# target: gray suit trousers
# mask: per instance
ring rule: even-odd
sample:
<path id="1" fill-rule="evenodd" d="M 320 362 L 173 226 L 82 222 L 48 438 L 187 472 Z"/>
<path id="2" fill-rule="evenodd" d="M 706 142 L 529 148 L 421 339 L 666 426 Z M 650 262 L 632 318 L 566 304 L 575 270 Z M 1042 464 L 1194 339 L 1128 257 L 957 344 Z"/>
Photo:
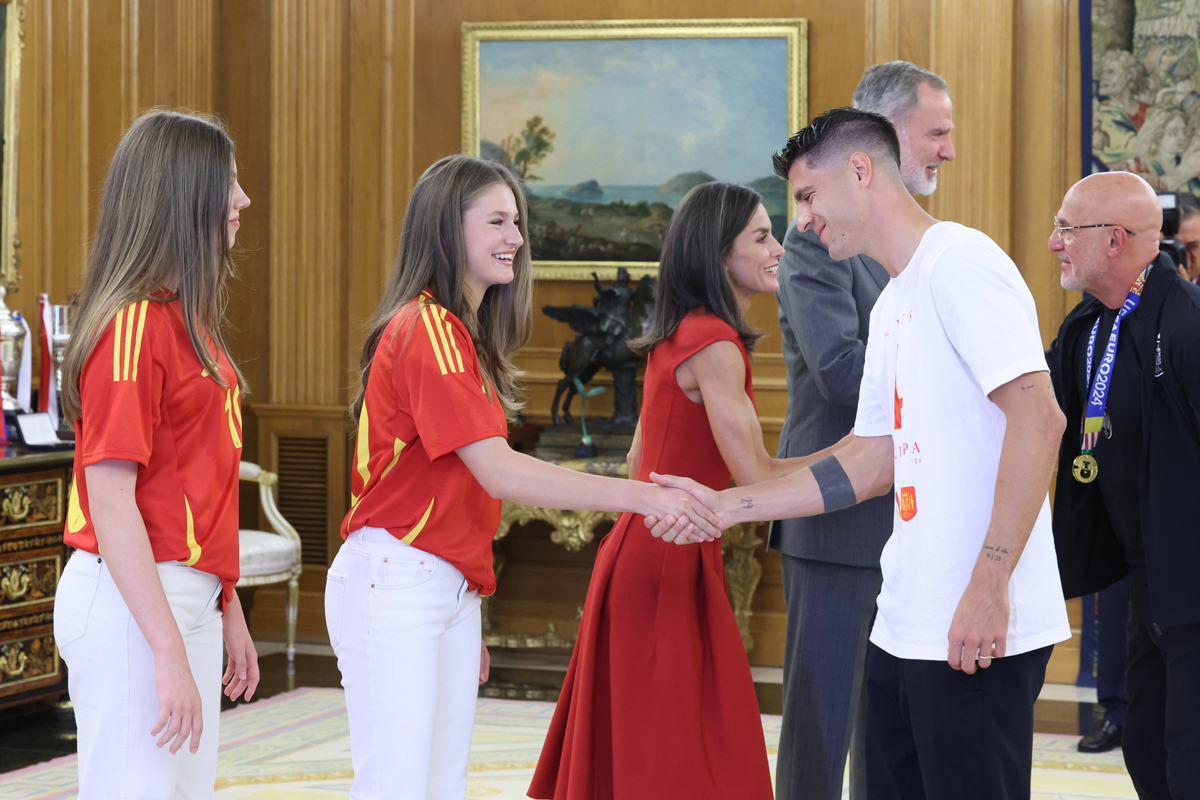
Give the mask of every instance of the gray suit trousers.
<path id="1" fill-rule="evenodd" d="M 864 677 L 867 646 L 882 580 L 881 570 L 799 558 L 782 553 L 782 576 L 788 611 L 783 688 L 783 719 L 777 761 L 776 800 L 840 800 L 848 750 L 850 754 L 850 798 L 865 799 L 865 700 Z"/>

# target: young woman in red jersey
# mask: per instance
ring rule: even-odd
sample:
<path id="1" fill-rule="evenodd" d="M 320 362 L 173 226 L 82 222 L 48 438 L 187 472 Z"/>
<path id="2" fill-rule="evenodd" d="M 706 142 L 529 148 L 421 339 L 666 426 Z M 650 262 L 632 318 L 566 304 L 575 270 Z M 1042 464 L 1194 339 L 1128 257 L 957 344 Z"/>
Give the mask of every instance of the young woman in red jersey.
<path id="1" fill-rule="evenodd" d="M 558 800 L 599 800 L 678 797 L 693 800 L 770 800 L 773 796 L 762 726 L 748 661 L 726 590 L 720 542 L 714 541 L 687 548 L 669 548 L 642 534 L 642 520 L 623 514 L 601 545 L 591 577 L 577 644 L 528 796 Z M 679 474 L 721 491 L 732 479 L 741 486 L 792 472 L 822 455 L 776 460 L 766 452 L 754 398 L 749 354 L 760 335 L 745 321 L 754 295 L 778 291 L 777 268 L 784 250 L 772 236 L 770 219 L 757 192 L 734 184 L 710 183 L 693 188 L 676 209 L 664 240 L 651 331 L 630 346 L 649 353 L 641 414 L 629 460 L 630 474 L 647 481 L 652 473 Z"/>
<path id="2" fill-rule="evenodd" d="M 63 372 L 63 412 L 76 426 L 76 451 L 64 541 L 76 549 L 65 568 L 55 598 L 54 633 L 61 655 L 69 667 L 69 688 L 78 727 L 79 798 L 211 798 L 214 793 L 221 684 L 230 698 L 253 696 L 259 676 L 255 652 L 234 587 L 238 577 L 238 476 L 241 448 L 241 375 L 230 359 L 222 335 L 225 284 L 241 212 L 250 202 L 238 183 L 233 142 L 216 120 L 155 110 L 139 118 L 121 140 L 108 170 Z M 222 639 L 229 650 L 229 665 L 222 678 Z"/>
<path id="3" fill-rule="evenodd" d="M 466 156 L 451 156 L 431 166 L 416 184 L 406 213 L 395 270 L 375 317 L 362 356 L 362 390 L 353 407 L 358 423 L 355 461 L 351 472 L 352 506 L 341 528 L 346 539 L 327 575 L 326 620 L 346 691 L 355 777 L 352 799 L 459 800 L 465 796 L 468 757 L 478 684 L 487 678 L 488 662 L 480 631 L 480 596 L 495 591 L 491 544 L 500 519 L 501 499 L 548 507 L 641 512 L 675 523 L 662 539 L 679 542 L 710 540 L 719 534 L 714 517 L 687 494 L 663 491 L 653 484 L 581 474 L 512 451 L 506 441 L 507 423 L 520 407 L 512 357 L 527 339 L 531 323 L 532 281 L 523 192 L 517 179 L 501 165 Z"/>

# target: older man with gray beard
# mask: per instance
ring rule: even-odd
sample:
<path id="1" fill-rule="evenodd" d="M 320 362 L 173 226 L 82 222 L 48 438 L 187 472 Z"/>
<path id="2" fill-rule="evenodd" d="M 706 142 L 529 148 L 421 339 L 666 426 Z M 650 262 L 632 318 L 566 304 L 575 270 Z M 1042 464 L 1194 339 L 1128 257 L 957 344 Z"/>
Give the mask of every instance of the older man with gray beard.
<path id="1" fill-rule="evenodd" d="M 850 797 L 864 798 L 863 676 L 869 635 L 882 580 L 879 557 L 893 528 L 892 498 L 883 496 L 848 509 L 816 517 L 776 521 L 772 526 L 769 546 L 781 552 L 788 620 L 784 661 L 783 719 L 778 758 L 776 796 L 782 800 L 840 800 L 848 749 L 851 753 Z M 800 231 L 793 221 L 784 239 L 785 256 L 780 260 L 778 302 L 783 352 L 789 375 L 789 403 L 778 451 L 779 458 L 809 455 L 841 440 L 853 427 L 862 377 L 871 309 L 890 277 L 881 265 L 866 255 L 835 261 L 814 231 Z M 881 113 L 894 124 L 900 144 L 902 181 L 912 195 L 930 195 L 936 188 L 940 165 L 956 158 L 952 141 L 953 109 L 946 82 L 934 73 L 902 60 L 867 68 L 853 96 L 854 108 Z"/>

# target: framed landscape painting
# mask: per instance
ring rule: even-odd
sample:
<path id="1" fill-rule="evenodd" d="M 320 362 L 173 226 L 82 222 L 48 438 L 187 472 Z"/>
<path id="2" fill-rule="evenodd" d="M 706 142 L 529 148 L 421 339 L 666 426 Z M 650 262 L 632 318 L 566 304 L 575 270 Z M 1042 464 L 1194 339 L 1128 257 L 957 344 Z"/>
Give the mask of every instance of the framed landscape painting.
<path id="1" fill-rule="evenodd" d="M 537 278 L 563 279 L 613 278 L 619 266 L 636 275 L 655 273 L 665 231 L 674 208 L 693 186 L 714 180 L 746 184 L 761 192 L 777 238 L 781 241 L 794 208 L 785 183 L 772 174 L 771 154 L 781 149 L 788 135 L 807 124 L 807 27 L 804 19 L 465 23 L 463 27 L 463 152 L 506 163 L 522 177 L 528 198 L 530 242 Z"/>

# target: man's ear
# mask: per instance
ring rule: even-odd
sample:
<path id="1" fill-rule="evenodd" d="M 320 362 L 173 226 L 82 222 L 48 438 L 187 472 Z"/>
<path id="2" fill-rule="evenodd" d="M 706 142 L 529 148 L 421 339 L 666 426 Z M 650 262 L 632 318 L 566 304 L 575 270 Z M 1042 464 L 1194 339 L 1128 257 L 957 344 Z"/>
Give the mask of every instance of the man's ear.
<path id="1" fill-rule="evenodd" d="M 1108 257 L 1114 257 L 1118 256 L 1125 250 L 1129 243 L 1130 236 L 1123 228 L 1117 227 L 1110 228 L 1110 235 L 1108 245 Z"/>
<path id="2" fill-rule="evenodd" d="M 873 165 L 869 156 L 862 152 L 854 152 L 850 157 L 848 164 L 848 168 L 852 173 L 862 188 L 869 187 L 872 181 L 874 172 Z"/>

